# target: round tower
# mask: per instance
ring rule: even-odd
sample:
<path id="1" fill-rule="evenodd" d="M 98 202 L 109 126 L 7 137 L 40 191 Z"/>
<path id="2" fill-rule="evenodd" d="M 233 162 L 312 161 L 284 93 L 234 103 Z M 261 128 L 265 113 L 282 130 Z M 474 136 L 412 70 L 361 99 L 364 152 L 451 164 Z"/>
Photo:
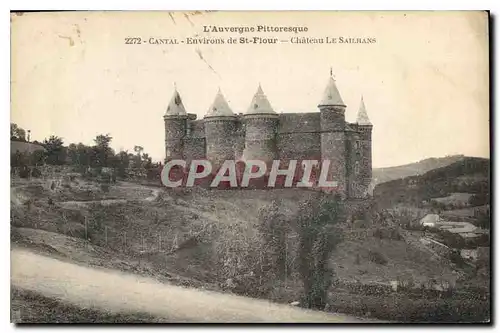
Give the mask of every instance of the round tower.
<path id="1" fill-rule="evenodd" d="M 234 143 L 234 137 L 236 129 L 236 122 L 237 118 L 230 108 L 222 93 L 219 89 L 215 99 L 204 118 L 204 123 L 206 146 L 206 157 L 212 164 L 212 170 L 215 171 L 223 164 L 225 160 L 235 160 Z"/>
<path id="2" fill-rule="evenodd" d="M 346 193 L 347 197 L 352 198 L 359 198 L 361 197 L 360 193 L 362 192 L 361 186 L 359 182 L 360 164 L 361 155 L 360 144 L 360 140 L 358 126 L 356 123 L 352 124 L 348 123 L 346 126 L 346 172 Z"/>
<path id="3" fill-rule="evenodd" d="M 363 190 L 363 196 L 365 196 L 368 189 L 372 180 L 372 132 L 373 126 L 368 117 L 363 97 L 361 97 L 361 102 L 356 121 L 358 125 L 360 144 L 360 156 L 361 154 L 359 173 L 357 177 L 358 181 L 361 186 Z"/>
<path id="4" fill-rule="evenodd" d="M 277 159 L 277 147 L 276 138 L 279 119 L 279 115 L 275 112 L 259 84 L 258 89 L 252 100 L 251 104 L 247 111 L 243 116 L 245 125 L 245 147 L 243 153 L 243 160 L 260 160 L 268 163 L 268 171 L 273 160 Z"/>
<path id="5" fill-rule="evenodd" d="M 188 116 L 185 109 L 177 89 L 176 88 L 164 115 L 165 133 L 165 160 L 167 161 L 175 159 L 183 159 L 183 141 L 186 131 L 186 125 Z"/>
<path id="6" fill-rule="evenodd" d="M 342 99 L 333 76 L 331 75 L 321 101 L 318 106 L 320 111 L 321 133 L 321 148 L 322 160 L 330 160 L 329 168 L 326 180 L 338 182 L 335 190 L 345 199 L 346 194 L 346 155 L 345 112 L 346 106 Z M 327 171 L 322 170 L 322 173 Z"/>

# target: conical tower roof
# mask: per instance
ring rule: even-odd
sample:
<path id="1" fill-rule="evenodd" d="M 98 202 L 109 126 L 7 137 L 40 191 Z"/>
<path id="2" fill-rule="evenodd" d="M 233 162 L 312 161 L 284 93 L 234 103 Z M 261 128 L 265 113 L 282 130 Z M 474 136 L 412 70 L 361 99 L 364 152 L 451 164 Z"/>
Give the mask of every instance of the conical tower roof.
<path id="1" fill-rule="evenodd" d="M 368 115 L 366 109 L 366 108 L 363 97 L 361 97 L 361 101 L 357 116 L 357 118 L 356 122 L 360 125 L 372 125 L 368 117 Z"/>
<path id="2" fill-rule="evenodd" d="M 176 88 L 174 92 L 174 93 L 167 107 L 167 109 L 165 113 L 166 116 L 186 116 L 187 114 L 181 98 L 179 93 Z"/>
<path id="3" fill-rule="evenodd" d="M 214 101 L 207 112 L 207 113 L 204 118 L 211 117 L 231 117 L 235 116 L 229 106 L 220 89 L 219 89 L 216 96 Z"/>
<path id="4" fill-rule="evenodd" d="M 340 93 L 336 85 L 335 80 L 331 74 L 327 86 L 324 92 L 323 97 L 319 105 L 317 106 L 345 106 L 345 104 L 341 97 Z"/>
<path id="5" fill-rule="evenodd" d="M 258 89 L 252 100 L 251 104 L 246 113 L 247 114 L 276 114 L 267 98 L 262 89 L 261 85 L 259 83 Z"/>

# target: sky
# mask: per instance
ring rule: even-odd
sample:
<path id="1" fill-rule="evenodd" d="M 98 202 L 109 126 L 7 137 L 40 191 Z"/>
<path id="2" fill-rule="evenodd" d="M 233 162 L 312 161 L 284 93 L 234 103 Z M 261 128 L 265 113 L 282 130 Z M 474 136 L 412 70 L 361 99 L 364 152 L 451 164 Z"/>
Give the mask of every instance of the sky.
<path id="1" fill-rule="evenodd" d="M 176 86 L 188 112 L 203 117 L 220 88 L 235 113 L 246 112 L 259 83 L 276 112 L 315 112 L 332 70 L 343 101 L 347 104 L 346 119 L 354 123 L 362 95 L 373 127 L 373 167 L 381 167 L 405 164 L 427 158 L 458 154 L 489 158 L 489 79 L 487 14 L 482 12 L 312 12 L 100 12 L 28 13 L 11 16 L 11 121 L 32 132 L 32 140 L 42 140 L 53 134 L 62 137 L 65 143 L 92 144 L 96 135 L 109 133 L 113 137 L 112 148 L 133 151 L 134 145 L 141 145 L 156 161 L 164 158 L 164 134 L 163 116 Z M 304 44 L 280 43 L 274 44 L 160 45 L 147 43 L 152 38 L 184 40 L 188 37 L 235 38 L 254 36 L 288 40 L 292 37 L 337 38 L 375 38 L 377 42 L 366 44 Z M 274 27 L 307 27 L 307 33 L 271 32 L 267 33 L 203 32 L 203 26 L 232 27 L 255 27 L 259 25 Z M 125 44 L 126 38 L 141 37 L 143 44 Z"/>

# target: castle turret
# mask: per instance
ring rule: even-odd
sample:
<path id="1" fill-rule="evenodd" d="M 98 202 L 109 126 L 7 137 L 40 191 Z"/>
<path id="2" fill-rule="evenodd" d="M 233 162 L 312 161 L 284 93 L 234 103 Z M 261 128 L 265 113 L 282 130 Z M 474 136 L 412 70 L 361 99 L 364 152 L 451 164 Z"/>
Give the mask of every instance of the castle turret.
<path id="1" fill-rule="evenodd" d="M 211 161 L 212 165 L 213 171 L 220 167 L 225 160 L 235 160 L 234 143 L 234 138 L 236 127 L 236 116 L 230 108 L 222 93 L 219 89 L 214 101 L 204 117 L 204 122 L 206 146 L 206 158 Z"/>
<path id="2" fill-rule="evenodd" d="M 362 187 L 365 193 L 370 185 L 372 178 L 372 130 L 373 126 L 370 121 L 367 113 L 366 108 L 363 97 L 361 97 L 361 100 L 356 122 L 357 122 L 358 126 L 360 142 L 360 153 L 361 157 L 360 162 L 359 174 L 357 178 L 359 183 Z"/>
<path id="3" fill-rule="evenodd" d="M 277 148 L 276 139 L 279 117 L 279 115 L 275 112 L 259 84 L 258 90 L 254 96 L 250 105 L 247 111 L 244 115 L 245 129 L 245 148 L 243 154 L 243 159 L 248 160 L 262 160 L 269 164 L 277 157 Z"/>
<path id="4" fill-rule="evenodd" d="M 333 76 L 331 75 L 321 101 L 318 106 L 320 110 L 321 132 L 321 146 L 322 160 L 330 160 L 329 170 L 327 176 L 327 181 L 333 181 L 337 182 L 337 187 L 336 191 L 344 197 L 346 194 L 346 155 L 345 114 L 346 106 L 342 99 Z"/>
<path id="5" fill-rule="evenodd" d="M 183 159 L 183 139 L 186 133 L 186 124 L 188 116 L 179 93 L 176 88 L 164 115 L 165 133 L 165 140 L 166 156 L 165 160 L 167 161 L 175 159 Z"/>

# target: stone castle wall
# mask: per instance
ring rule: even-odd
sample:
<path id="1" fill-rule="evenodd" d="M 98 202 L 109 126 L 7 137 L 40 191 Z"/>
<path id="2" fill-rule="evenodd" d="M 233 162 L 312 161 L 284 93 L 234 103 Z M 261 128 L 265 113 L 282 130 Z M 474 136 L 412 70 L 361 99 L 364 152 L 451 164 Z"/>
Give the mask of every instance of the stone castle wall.
<path id="1" fill-rule="evenodd" d="M 325 112 L 301 113 L 282 113 L 273 118 L 243 117 L 241 114 L 232 119 L 197 119 L 192 115 L 184 120 L 184 125 L 177 121 L 172 123 L 166 119 L 166 141 L 171 137 L 171 142 L 166 142 L 166 148 L 176 156 L 181 156 L 188 161 L 195 159 L 209 159 L 219 163 L 226 159 L 241 159 L 245 152 L 247 159 L 278 159 L 286 161 L 291 159 L 302 160 L 316 160 L 329 159 L 331 163 L 331 178 L 339 181 L 340 190 L 346 197 L 359 198 L 364 196 L 371 179 L 371 127 L 346 123 L 343 113 L 333 109 Z"/>

